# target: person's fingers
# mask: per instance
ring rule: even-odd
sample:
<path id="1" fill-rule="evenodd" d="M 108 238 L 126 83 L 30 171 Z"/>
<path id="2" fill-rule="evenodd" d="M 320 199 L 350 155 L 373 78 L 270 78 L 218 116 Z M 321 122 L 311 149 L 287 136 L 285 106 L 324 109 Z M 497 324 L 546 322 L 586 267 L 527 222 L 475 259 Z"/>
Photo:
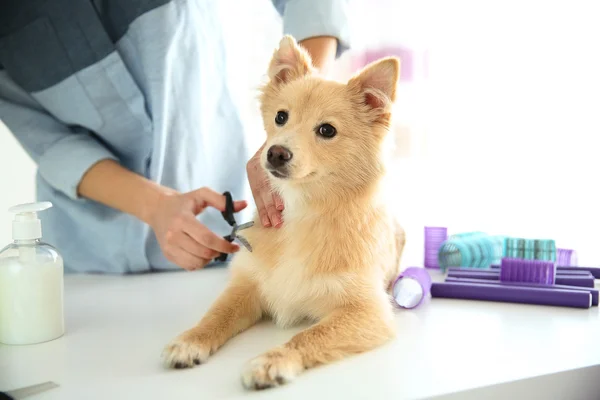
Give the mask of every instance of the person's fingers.
<path id="1" fill-rule="evenodd" d="M 204 187 L 189 193 L 196 201 L 198 212 L 200 212 L 208 206 L 214 207 L 222 212 L 225 211 L 226 205 L 226 197 L 223 195 L 207 187 Z"/>
<path id="2" fill-rule="evenodd" d="M 251 188 L 255 203 L 256 208 L 258 212 L 260 220 L 264 227 L 270 227 L 271 225 L 265 206 L 262 199 L 262 196 L 259 190 L 252 185 Z"/>
<path id="3" fill-rule="evenodd" d="M 270 221 L 271 225 L 278 228 L 282 225 L 283 221 L 281 217 L 281 213 L 276 209 L 275 202 L 271 192 L 269 188 L 264 188 L 266 189 L 262 194 L 263 202 L 265 206 L 266 212 Z"/>
<path id="4" fill-rule="evenodd" d="M 189 271 L 195 270 L 203 267 L 209 262 L 194 255 L 189 253 L 180 247 L 172 247 L 166 254 L 167 258 L 174 263 L 180 267 Z"/>
<path id="5" fill-rule="evenodd" d="M 192 255 L 201 259 L 207 260 L 211 260 L 219 256 L 221 254 L 216 251 L 206 247 L 200 244 L 187 234 L 181 231 L 174 235 L 175 237 L 176 244 L 184 250 Z"/>
<path id="6" fill-rule="evenodd" d="M 166 233 L 162 247 L 164 254 L 168 260 L 187 270 L 192 270 L 201 268 L 207 264 L 209 260 L 205 260 L 200 257 L 203 253 L 197 249 L 202 246 L 198 244 L 190 237 L 181 231 L 170 231 Z M 189 241 L 193 242 L 190 245 Z"/>
<path id="7" fill-rule="evenodd" d="M 239 200 L 241 201 L 234 201 L 234 211 L 237 212 L 241 211 L 247 207 L 248 203 L 244 200 Z"/>
<path id="8" fill-rule="evenodd" d="M 228 254 L 237 252 L 240 248 L 237 244 L 228 242 L 228 241 L 212 232 L 208 228 L 192 217 L 193 218 L 186 219 L 184 227 L 184 231 L 198 243 L 210 249 L 220 253 L 228 253 Z"/>
<path id="9" fill-rule="evenodd" d="M 279 211 L 283 211 L 284 209 L 284 204 L 283 200 L 279 194 L 275 192 L 274 191 L 272 195 L 273 197 L 276 209 Z"/>
<path id="10" fill-rule="evenodd" d="M 264 172 L 260 164 L 260 155 L 266 143 L 266 141 L 248 163 L 246 168 L 251 189 L 257 211 L 261 222 L 264 227 L 271 227 L 272 225 L 267 210 L 263 194 L 268 188 L 268 183 L 264 176 Z"/>
<path id="11" fill-rule="evenodd" d="M 226 198 L 224 195 L 220 194 L 209 188 L 205 187 L 189 193 L 191 194 L 196 202 L 196 214 L 200 213 L 204 209 L 208 206 L 210 206 L 215 208 L 222 212 L 226 210 Z M 234 208 L 234 212 L 238 212 L 246 208 L 248 204 L 245 200 L 233 201 Z"/>
<path id="12" fill-rule="evenodd" d="M 268 214 L 267 210 L 261 200 L 261 206 L 258 210 L 259 217 L 264 227 L 271 227 L 272 225 L 268 215 Z"/>

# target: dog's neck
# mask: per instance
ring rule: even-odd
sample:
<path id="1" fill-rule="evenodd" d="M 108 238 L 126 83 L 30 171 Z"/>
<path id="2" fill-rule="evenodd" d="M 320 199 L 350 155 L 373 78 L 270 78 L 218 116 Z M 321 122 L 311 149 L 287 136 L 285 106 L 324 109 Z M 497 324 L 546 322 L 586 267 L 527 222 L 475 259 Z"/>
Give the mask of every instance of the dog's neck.
<path id="1" fill-rule="evenodd" d="M 340 187 L 332 188 L 322 187 L 315 191 L 314 183 L 306 184 L 295 184 L 283 182 L 276 185 L 276 189 L 282 198 L 285 206 L 285 218 L 310 214 L 334 215 L 348 207 L 357 207 L 364 208 L 377 203 L 379 198 L 378 193 L 381 188 L 382 179 L 378 179 L 367 184 L 354 187 Z"/>

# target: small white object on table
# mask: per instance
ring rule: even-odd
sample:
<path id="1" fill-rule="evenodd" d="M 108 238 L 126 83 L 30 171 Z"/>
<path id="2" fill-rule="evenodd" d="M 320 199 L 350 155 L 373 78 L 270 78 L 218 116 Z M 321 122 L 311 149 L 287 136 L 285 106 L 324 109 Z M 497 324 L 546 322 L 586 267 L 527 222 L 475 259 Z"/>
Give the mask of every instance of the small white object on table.
<path id="1" fill-rule="evenodd" d="M 398 337 L 395 341 L 373 351 L 305 372 L 289 385 L 252 394 L 252 398 L 319 399 L 388 399 L 457 398 L 466 399 L 487 398 L 545 398 L 585 399 L 600 398 L 600 379 L 587 379 L 600 371 L 600 316 L 598 306 L 588 310 L 460 300 L 430 299 L 414 310 L 397 310 Z M 31 400 L 107 399 L 246 398 L 250 394 L 241 387 L 240 374 L 246 361 L 289 339 L 305 326 L 284 330 L 266 321 L 232 339 L 203 365 L 187 370 L 168 370 L 163 368 L 160 357 L 163 347 L 174 337 L 197 322 L 227 284 L 228 269 L 220 268 L 189 273 L 181 272 L 128 276 L 78 275 L 65 277 L 66 334 L 62 338 L 42 344 L 27 346 L 0 346 L 0 390 L 10 390 L 46 381 L 56 382 L 61 386 L 35 396 Z"/>

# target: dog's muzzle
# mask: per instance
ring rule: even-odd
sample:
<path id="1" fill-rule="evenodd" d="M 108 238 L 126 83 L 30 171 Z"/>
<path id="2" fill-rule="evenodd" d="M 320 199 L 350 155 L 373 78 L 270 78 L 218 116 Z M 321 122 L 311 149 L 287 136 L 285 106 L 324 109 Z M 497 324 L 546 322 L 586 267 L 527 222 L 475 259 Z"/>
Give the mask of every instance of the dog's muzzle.
<path id="1" fill-rule="evenodd" d="M 269 148 L 267 155 L 267 168 L 272 175 L 279 178 L 286 178 L 289 174 L 288 167 L 289 163 L 293 156 L 293 153 L 288 149 L 282 146 L 278 145 L 274 145 Z"/>

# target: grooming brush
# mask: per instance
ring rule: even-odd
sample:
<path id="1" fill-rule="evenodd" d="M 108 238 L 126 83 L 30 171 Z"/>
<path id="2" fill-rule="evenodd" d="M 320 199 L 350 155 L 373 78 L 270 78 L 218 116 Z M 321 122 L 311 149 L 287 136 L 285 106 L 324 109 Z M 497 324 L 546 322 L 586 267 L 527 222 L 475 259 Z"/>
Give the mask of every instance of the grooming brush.
<path id="1" fill-rule="evenodd" d="M 496 284 L 486 284 L 467 282 L 437 282 L 432 284 L 431 291 L 431 297 L 443 298 L 462 299 L 503 302 L 527 304 L 557 306 L 581 308 L 590 308 L 592 304 L 592 295 L 589 291 L 558 289 L 551 286 L 540 285 L 539 287 L 534 287 L 514 285 L 504 283 Z"/>
<path id="2" fill-rule="evenodd" d="M 394 283 L 392 292 L 395 303 L 400 307 L 409 309 L 414 308 L 420 305 L 425 297 L 429 294 L 432 282 L 429 274 L 424 268 L 416 267 L 410 267 L 401 273 Z"/>
<path id="3" fill-rule="evenodd" d="M 424 232 L 424 266 L 427 268 L 439 268 L 438 259 L 438 252 L 442 243 L 446 241 L 448 236 L 447 228 L 443 227 L 425 227 Z"/>

